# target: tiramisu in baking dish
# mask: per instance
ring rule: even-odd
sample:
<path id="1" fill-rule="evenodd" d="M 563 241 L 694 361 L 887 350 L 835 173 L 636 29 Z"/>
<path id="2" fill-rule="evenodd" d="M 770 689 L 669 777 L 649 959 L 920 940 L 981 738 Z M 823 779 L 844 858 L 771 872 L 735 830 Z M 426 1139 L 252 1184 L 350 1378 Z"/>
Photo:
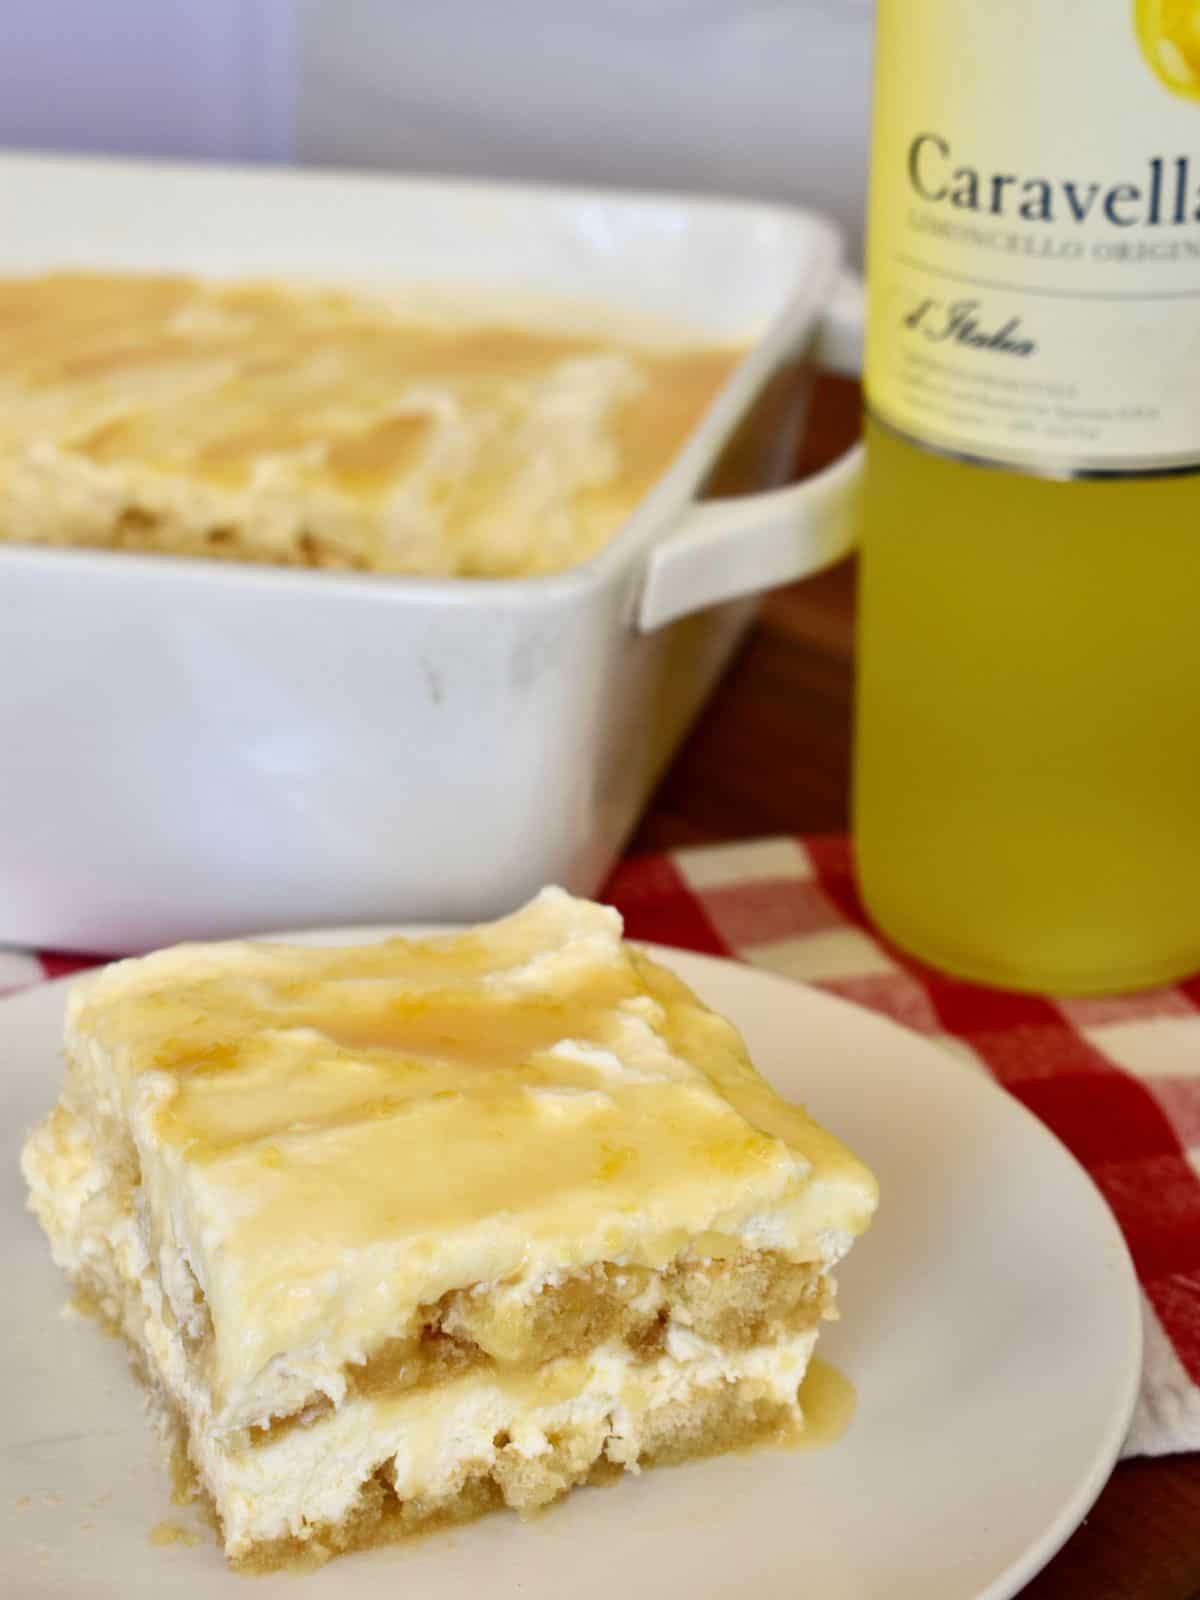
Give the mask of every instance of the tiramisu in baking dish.
<path id="1" fill-rule="evenodd" d="M 168 275 L 58 273 L 0 280 L 0 539 L 420 575 L 513 577 L 556 571 L 582 562 L 611 537 L 671 461 L 729 375 L 740 353 L 736 348 L 651 348 L 626 341 L 406 314 L 403 297 L 267 283 L 220 283 Z"/>

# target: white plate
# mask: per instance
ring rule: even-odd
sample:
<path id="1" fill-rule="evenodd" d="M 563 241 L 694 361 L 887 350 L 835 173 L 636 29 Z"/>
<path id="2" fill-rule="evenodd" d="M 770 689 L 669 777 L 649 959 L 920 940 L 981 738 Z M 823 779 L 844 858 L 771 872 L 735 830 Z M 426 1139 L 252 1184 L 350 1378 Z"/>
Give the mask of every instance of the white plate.
<path id="1" fill-rule="evenodd" d="M 671 950 L 658 955 L 742 1029 L 758 1064 L 781 1092 L 806 1103 L 876 1169 L 883 1193 L 878 1221 L 841 1270 L 843 1320 L 823 1333 L 820 1350 L 854 1380 L 859 1409 L 847 1435 L 825 1450 L 732 1457 L 651 1473 L 610 1490 L 583 1490 L 529 1528 L 507 1515 L 286 1581 L 288 1595 L 420 1596 L 420 1600 L 458 1600 L 494 1589 L 529 1600 L 646 1600 L 686 1594 L 689 1600 L 784 1600 L 808 1592 L 829 1600 L 949 1600 L 1009 1596 L 1044 1563 L 1085 1514 L 1111 1469 L 1131 1414 L 1140 1370 L 1140 1301 L 1127 1253 L 1110 1213 L 1074 1159 L 1017 1103 L 949 1054 L 862 1009 L 742 966 Z M 57 1093 L 63 984 L 51 984 L 0 1004 L 1 1252 L 8 1274 L 0 1327 L 0 1589 L 16 1596 L 158 1597 L 169 1585 L 173 1600 L 249 1593 L 226 1569 L 208 1533 L 194 1546 L 152 1547 L 149 1533 L 163 1518 L 189 1524 L 192 1514 L 169 1507 L 165 1472 L 119 1346 L 86 1323 L 60 1316 L 65 1290 L 24 1203 L 16 1162 L 19 1139 Z"/>

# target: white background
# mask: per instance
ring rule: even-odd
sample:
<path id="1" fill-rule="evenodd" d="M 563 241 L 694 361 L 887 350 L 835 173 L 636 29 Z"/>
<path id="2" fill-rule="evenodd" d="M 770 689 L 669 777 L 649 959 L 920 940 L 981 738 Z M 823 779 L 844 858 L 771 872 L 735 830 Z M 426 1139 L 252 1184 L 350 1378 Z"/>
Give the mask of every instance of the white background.
<path id="1" fill-rule="evenodd" d="M 5 146 L 226 159 L 284 159 L 294 144 L 294 31 L 299 12 L 289 0 L 0 0 L 0 143 Z"/>
<path id="2" fill-rule="evenodd" d="M 871 0 L 194 0 L 4 0 L 0 77 L 0 145 L 323 163 L 453 173 L 608 182 L 750 194 L 814 204 L 841 217 L 857 249 L 861 236 L 869 92 Z"/>

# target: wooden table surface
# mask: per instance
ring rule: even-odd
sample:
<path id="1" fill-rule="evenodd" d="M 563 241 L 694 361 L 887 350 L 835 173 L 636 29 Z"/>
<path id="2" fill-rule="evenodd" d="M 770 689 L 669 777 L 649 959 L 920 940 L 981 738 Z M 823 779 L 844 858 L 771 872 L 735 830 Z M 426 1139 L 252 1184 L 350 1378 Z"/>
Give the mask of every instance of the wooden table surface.
<path id="1" fill-rule="evenodd" d="M 815 579 L 774 592 L 766 601 L 760 620 L 660 786 L 631 848 L 654 850 L 783 832 L 843 832 L 847 830 L 856 575 L 853 562 L 846 562 Z M 1033 1600 L 1194 1600 L 1200 1597 L 1200 1454 L 1121 1463 L 1082 1526 L 1023 1594 Z M 804 471 L 835 456 L 857 432 L 860 402 L 857 384 L 825 377 L 819 383 L 801 465 Z"/>

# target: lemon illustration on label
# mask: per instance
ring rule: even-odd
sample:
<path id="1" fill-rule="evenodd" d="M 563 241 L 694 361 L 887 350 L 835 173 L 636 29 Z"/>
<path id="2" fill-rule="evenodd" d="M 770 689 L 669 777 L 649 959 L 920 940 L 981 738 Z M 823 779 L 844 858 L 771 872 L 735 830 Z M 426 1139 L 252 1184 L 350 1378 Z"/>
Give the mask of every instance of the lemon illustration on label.
<path id="1" fill-rule="evenodd" d="M 1200 100 L 1200 0 L 1135 0 L 1135 14 L 1137 33 L 1143 54 L 1158 77 L 1175 93 Z"/>

